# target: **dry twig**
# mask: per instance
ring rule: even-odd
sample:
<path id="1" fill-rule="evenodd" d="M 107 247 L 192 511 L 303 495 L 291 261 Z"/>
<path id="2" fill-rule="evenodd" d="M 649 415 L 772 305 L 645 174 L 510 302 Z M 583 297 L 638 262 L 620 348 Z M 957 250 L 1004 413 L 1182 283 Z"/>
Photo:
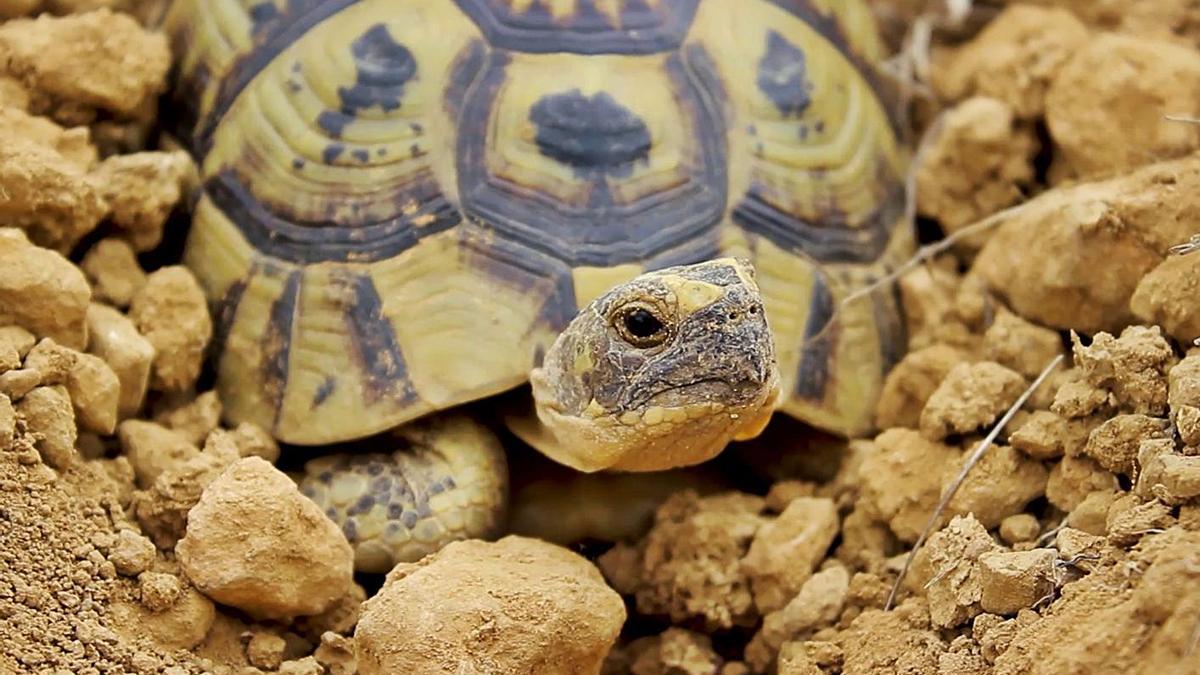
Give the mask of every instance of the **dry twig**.
<path id="1" fill-rule="evenodd" d="M 907 556 L 905 564 L 892 587 L 885 605 L 885 611 L 892 608 L 898 591 L 910 568 L 916 553 L 931 533 L 945 509 L 964 481 L 969 473 L 979 461 L 1001 432 L 1029 398 L 1045 381 L 1063 360 L 1063 355 L 1059 354 L 1047 364 L 1038 376 L 1013 404 L 987 435 L 976 447 L 968 457 L 959 473 L 943 494 L 926 526 Z"/>

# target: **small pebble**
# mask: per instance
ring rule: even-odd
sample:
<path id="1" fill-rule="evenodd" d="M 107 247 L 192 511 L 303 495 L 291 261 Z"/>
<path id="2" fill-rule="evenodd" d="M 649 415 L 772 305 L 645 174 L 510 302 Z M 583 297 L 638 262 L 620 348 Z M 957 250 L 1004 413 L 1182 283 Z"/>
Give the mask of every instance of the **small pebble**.
<path id="1" fill-rule="evenodd" d="M 201 451 L 185 437 L 179 433 L 155 423 L 142 420 L 126 420 L 118 426 L 118 436 L 124 454 L 133 468 L 138 485 L 143 488 L 147 488 L 165 471 L 198 455 Z"/>
<path id="2" fill-rule="evenodd" d="M 175 575 L 158 572 L 144 572 L 138 576 L 138 582 L 142 605 L 153 612 L 161 612 L 170 608 L 180 597 L 182 589 L 179 579 Z"/>
<path id="3" fill-rule="evenodd" d="M 105 436 L 111 435 L 115 431 L 117 423 L 121 390 L 121 383 L 113 369 L 101 358 L 91 354 L 76 353 L 73 367 L 68 375 L 66 385 L 81 429 Z"/>
<path id="4" fill-rule="evenodd" d="M 155 347 L 140 334 L 132 321 L 122 313 L 106 305 L 93 303 L 87 313 L 87 323 L 90 333 L 89 352 L 103 359 L 117 376 L 121 387 L 120 392 L 119 415 L 122 419 L 135 415 L 142 407 L 149 385 L 151 368 L 155 354 Z"/>
<path id="5" fill-rule="evenodd" d="M 0 374 L 0 394 L 4 394 L 14 401 L 21 399 L 41 383 L 41 376 L 39 372 L 29 367 L 16 370 L 11 370 Z"/>
<path id="6" fill-rule="evenodd" d="M 25 358 L 24 367 L 37 371 L 41 377 L 41 384 L 46 385 L 64 384 L 75 365 L 78 352 L 63 347 L 50 338 L 45 338 L 37 343 Z"/>
<path id="7" fill-rule="evenodd" d="M 1032 541 L 1040 534 L 1041 527 L 1036 517 L 1027 513 L 1020 513 L 1005 518 L 1001 521 L 999 531 L 1002 540 L 1009 544 Z"/>
<path id="8" fill-rule="evenodd" d="M 979 558 L 982 593 L 980 601 L 982 608 L 987 612 L 1004 615 L 1015 615 L 1018 610 L 1031 607 L 1054 591 L 1056 583 L 1055 562 L 1058 556 L 1054 549 L 1034 549 L 1027 551 L 995 551 L 982 554 Z"/>
<path id="9" fill-rule="evenodd" d="M 65 387 L 59 386 L 38 387 L 30 392 L 17 403 L 16 409 L 26 420 L 30 427 L 37 430 L 41 437 L 35 444 L 45 463 L 56 469 L 66 469 L 79 459 L 76 449 L 77 430 L 73 407 Z"/>
<path id="10" fill-rule="evenodd" d="M 205 351 L 213 329 L 204 294 L 192 273 L 184 266 L 173 266 L 160 269 L 149 275 L 146 283 L 133 298 L 128 315 L 156 351 L 150 386 L 155 390 L 167 392 L 187 391 L 194 386 L 199 376 Z"/>
<path id="11" fill-rule="evenodd" d="M 286 644 L 284 638 L 276 634 L 259 631 L 255 631 L 251 635 L 246 647 L 246 656 L 251 665 L 267 670 L 276 670 L 282 665 Z"/>
<path id="12" fill-rule="evenodd" d="M 0 451 L 6 451 L 10 449 L 15 435 L 15 410 L 10 399 L 7 395 L 0 393 Z"/>
<path id="13" fill-rule="evenodd" d="M 131 530 L 123 529 L 118 534 L 116 543 L 108 556 L 108 560 L 112 562 L 118 573 L 130 577 L 135 577 L 148 569 L 155 561 L 156 549 L 153 543 L 147 538 Z"/>
<path id="14" fill-rule="evenodd" d="M 84 257 L 80 266 L 92 283 L 94 299 L 121 308 L 127 308 L 135 293 L 146 283 L 146 275 L 137 260 L 136 253 L 130 244 L 121 239 L 107 237 L 93 246 Z"/>
<path id="15" fill-rule="evenodd" d="M 155 421 L 186 437 L 190 443 L 198 446 L 202 445 L 207 435 L 219 426 L 222 412 L 222 407 L 215 391 L 209 391 L 182 401 L 174 401 L 166 408 L 158 411 L 154 417 Z"/>
<path id="16" fill-rule="evenodd" d="M 0 277 L 0 325 L 16 325 L 41 338 L 49 337 L 62 345 L 81 350 L 86 343 L 88 334 L 85 317 L 92 292 L 84 276 L 68 259 L 53 251 L 35 246 L 17 236 L 0 237 L 0 269 L 5 271 Z"/>

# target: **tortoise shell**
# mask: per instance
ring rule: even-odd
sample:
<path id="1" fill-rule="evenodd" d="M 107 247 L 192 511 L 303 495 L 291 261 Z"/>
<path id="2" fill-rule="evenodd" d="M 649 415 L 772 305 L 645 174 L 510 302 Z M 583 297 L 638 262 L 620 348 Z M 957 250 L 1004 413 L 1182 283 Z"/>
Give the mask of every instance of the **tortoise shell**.
<path id="1" fill-rule="evenodd" d="M 520 386 L 579 306 L 643 271 L 724 256 L 748 257 L 755 266 L 777 348 L 787 413 L 830 431 L 849 434 L 865 431 L 884 375 L 903 348 L 903 328 L 894 291 L 884 289 L 844 308 L 829 327 L 838 299 L 878 277 L 911 253 L 915 240 L 905 222 L 905 155 L 885 87 L 873 66 L 883 51 L 865 2 L 834 0 L 175 0 L 163 22 L 181 58 L 178 96 L 191 113 L 186 133 L 201 164 L 204 182 L 184 255 L 214 304 L 218 325 L 218 387 L 232 419 L 260 423 L 286 442 L 316 444 L 363 437 L 425 414 Z"/>

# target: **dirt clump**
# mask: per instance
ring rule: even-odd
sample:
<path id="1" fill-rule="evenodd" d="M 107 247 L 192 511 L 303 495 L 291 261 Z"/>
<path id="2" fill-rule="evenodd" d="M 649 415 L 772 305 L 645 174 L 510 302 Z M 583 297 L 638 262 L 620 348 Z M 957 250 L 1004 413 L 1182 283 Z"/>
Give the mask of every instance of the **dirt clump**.
<path id="1" fill-rule="evenodd" d="M 183 266 L 170 266 L 157 270 L 148 276 L 145 283 L 132 298 L 129 315 L 140 332 L 153 347 L 155 354 L 150 385 L 155 391 L 174 392 L 185 392 L 193 389 L 200 374 L 204 355 L 213 331 L 213 326 L 203 291 L 191 272 Z"/>
<path id="2" fill-rule="evenodd" d="M 1130 309 L 1140 321 L 1159 326 L 1174 339 L 1185 343 L 1200 336 L 1200 307 L 1194 300 L 1200 293 L 1200 255 L 1175 255 L 1165 259 L 1139 282 L 1130 301 Z"/>
<path id="3" fill-rule="evenodd" d="M 353 572 L 353 551 L 337 526 L 311 501 L 302 496 L 294 482 L 263 459 L 254 456 L 236 461 L 205 488 L 197 504 L 188 512 L 186 534 L 174 547 L 183 570 L 202 592 L 220 603 L 236 607 L 258 618 L 288 619 L 300 615 L 320 614 L 348 592 Z"/>
<path id="4" fill-rule="evenodd" d="M 1122 173 L 1153 161 L 1182 157 L 1200 147 L 1200 128 L 1164 118 L 1181 110 L 1195 110 L 1200 102 L 1200 67 L 1195 48 L 1131 36 L 1099 34 L 1071 56 L 1056 77 L 1046 97 L 1046 121 L 1056 146 L 1053 174 L 1056 180 Z"/>
<path id="5" fill-rule="evenodd" d="M 7 72 L 19 80 L 38 99 L 45 99 L 39 107 L 52 109 L 59 118 L 88 119 L 97 109 L 123 116 L 152 115 L 154 98 L 166 90 L 166 77 L 171 61 L 166 39 L 162 34 L 147 31 L 128 15 L 105 9 L 61 17 L 42 16 L 32 19 L 16 19 L 0 24 L 0 52 L 4 53 Z"/>
<path id="6" fill-rule="evenodd" d="M 1006 102 L 994 98 L 976 97 L 964 101 L 947 113 L 936 144 L 929 150 L 917 176 L 918 209 L 921 214 L 936 219 L 951 233 L 1021 199 L 1027 186 L 1034 180 L 1033 156 L 1037 150 L 1032 127 L 1018 124 L 1012 109 Z"/>
<path id="7" fill-rule="evenodd" d="M 959 100 L 975 96 L 985 96 L 1004 102 L 1022 119 L 1033 119 L 1044 115 L 1048 90 L 1073 53 L 1088 41 L 1090 31 L 1072 12 L 1057 8 L 1044 8 L 1021 4 L 1015 4 L 1007 8 L 984 28 L 969 44 L 953 49 L 943 49 L 936 56 L 940 67 L 933 70 L 933 85 L 945 100 Z"/>
<path id="8" fill-rule="evenodd" d="M 565 549 L 536 540 L 510 536 L 493 543 L 470 541 L 452 543 L 417 563 L 397 565 L 378 594 L 366 602 L 355 633 L 360 673 L 367 675 L 399 672 L 438 673 L 466 666 L 478 672 L 518 672 L 563 673 L 598 672 L 626 617 L 625 609 L 618 595 L 606 585 L 595 566 Z"/>

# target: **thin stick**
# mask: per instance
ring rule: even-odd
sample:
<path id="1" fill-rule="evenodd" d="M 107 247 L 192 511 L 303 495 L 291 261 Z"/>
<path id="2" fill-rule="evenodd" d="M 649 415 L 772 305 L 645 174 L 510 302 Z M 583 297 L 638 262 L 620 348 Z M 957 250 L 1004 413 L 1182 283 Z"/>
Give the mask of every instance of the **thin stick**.
<path id="1" fill-rule="evenodd" d="M 1183 115 L 1174 115 L 1168 114 L 1163 117 L 1169 121 L 1180 122 L 1194 124 L 1200 124 L 1200 118 Z"/>
<path id="2" fill-rule="evenodd" d="M 1186 255 L 1200 250 L 1200 233 L 1191 235 L 1187 242 L 1174 246 L 1169 249 L 1169 253 L 1176 255 Z"/>
<path id="3" fill-rule="evenodd" d="M 968 474 L 979 461 L 1001 432 L 1035 391 L 1039 388 L 1064 359 L 1063 355 L 1059 354 L 1049 362 L 1039 375 L 1012 405 L 1005 414 L 993 427 L 986 437 L 982 439 L 967 459 L 958 475 L 942 496 L 929 521 L 908 555 L 903 568 L 892 587 L 885 606 L 885 611 L 892 609 L 898 591 L 910 568 L 916 553 L 931 533 L 948 504 L 965 480 Z"/>

